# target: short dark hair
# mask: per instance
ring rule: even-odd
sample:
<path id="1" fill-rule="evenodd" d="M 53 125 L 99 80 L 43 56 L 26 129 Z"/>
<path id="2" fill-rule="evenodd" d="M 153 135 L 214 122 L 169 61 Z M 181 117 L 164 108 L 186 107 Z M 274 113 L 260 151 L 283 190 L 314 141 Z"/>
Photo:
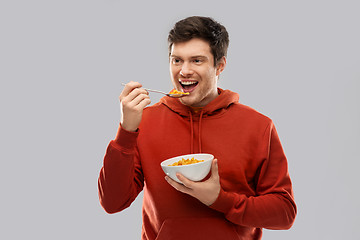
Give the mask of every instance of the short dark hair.
<path id="1" fill-rule="evenodd" d="M 209 43 L 214 59 L 214 65 L 216 66 L 218 62 L 223 56 L 227 57 L 227 51 L 229 44 L 229 36 L 227 31 L 225 27 L 211 18 L 209 17 L 196 16 L 192 16 L 179 21 L 175 24 L 172 30 L 171 29 L 168 36 L 169 52 L 169 56 L 174 43 L 186 42 L 194 38 L 198 38 L 206 41 Z"/>

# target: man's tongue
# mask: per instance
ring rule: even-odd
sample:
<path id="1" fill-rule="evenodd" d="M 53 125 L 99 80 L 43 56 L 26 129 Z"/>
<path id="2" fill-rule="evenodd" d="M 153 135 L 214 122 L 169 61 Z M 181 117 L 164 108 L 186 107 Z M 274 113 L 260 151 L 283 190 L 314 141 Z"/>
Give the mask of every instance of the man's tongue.
<path id="1" fill-rule="evenodd" d="M 182 88 L 184 92 L 191 92 L 195 89 L 198 84 L 198 82 L 197 82 L 193 84 L 181 84 Z"/>

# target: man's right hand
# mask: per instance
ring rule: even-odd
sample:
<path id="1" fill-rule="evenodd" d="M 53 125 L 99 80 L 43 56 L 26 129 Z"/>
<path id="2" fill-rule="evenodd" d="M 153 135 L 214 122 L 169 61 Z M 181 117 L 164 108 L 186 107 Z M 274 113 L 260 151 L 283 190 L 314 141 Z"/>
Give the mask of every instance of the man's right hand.
<path id="1" fill-rule="evenodd" d="M 140 88 L 143 86 L 139 83 L 130 81 L 132 82 L 127 83 L 119 97 L 121 109 L 121 125 L 125 130 L 130 131 L 136 131 L 140 124 L 144 108 L 151 103 L 150 99 L 146 90 Z"/>

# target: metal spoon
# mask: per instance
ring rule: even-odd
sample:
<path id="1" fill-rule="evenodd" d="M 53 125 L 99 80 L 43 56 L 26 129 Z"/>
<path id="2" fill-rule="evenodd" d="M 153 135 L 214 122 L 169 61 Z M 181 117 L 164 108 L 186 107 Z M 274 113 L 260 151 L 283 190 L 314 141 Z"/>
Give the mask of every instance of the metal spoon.
<path id="1" fill-rule="evenodd" d="M 157 93 L 163 94 L 170 97 L 177 98 L 181 98 L 181 97 L 189 95 L 190 94 L 182 93 L 184 94 L 178 93 L 173 93 L 175 94 L 167 93 L 162 91 L 149 89 L 147 88 L 142 88 L 145 89 L 147 91 Z M 127 84 L 121 83 L 124 86 Z"/>

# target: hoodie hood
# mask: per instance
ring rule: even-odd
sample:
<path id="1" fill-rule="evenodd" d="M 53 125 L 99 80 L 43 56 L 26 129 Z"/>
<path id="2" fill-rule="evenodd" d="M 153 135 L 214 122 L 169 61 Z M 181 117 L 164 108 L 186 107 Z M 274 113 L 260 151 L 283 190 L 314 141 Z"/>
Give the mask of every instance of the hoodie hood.
<path id="1" fill-rule="evenodd" d="M 176 98 L 164 97 L 159 101 L 166 106 L 174 112 L 186 119 L 189 119 L 190 137 L 190 145 L 191 153 L 194 153 L 194 143 L 195 139 L 194 128 L 194 117 L 198 120 L 199 127 L 198 128 L 198 140 L 197 138 L 199 149 L 199 153 L 202 153 L 202 146 L 201 142 L 202 142 L 201 136 L 202 128 L 202 119 L 214 115 L 219 114 L 227 109 L 230 105 L 239 101 L 239 95 L 229 90 L 225 90 L 218 88 L 219 97 L 217 97 L 207 105 L 201 109 L 199 113 L 193 113 L 191 107 L 187 106 L 183 104 Z"/>
<path id="2" fill-rule="evenodd" d="M 217 97 L 202 109 L 200 114 L 203 116 L 210 116 L 215 114 L 221 110 L 228 108 L 231 104 L 239 102 L 239 95 L 236 93 L 229 90 L 224 90 L 220 88 L 218 88 L 219 96 Z M 183 104 L 178 100 L 180 99 L 168 97 L 167 96 L 160 99 L 160 103 L 164 104 L 165 105 L 173 111 L 184 117 L 192 117 L 191 114 L 191 108 Z"/>

